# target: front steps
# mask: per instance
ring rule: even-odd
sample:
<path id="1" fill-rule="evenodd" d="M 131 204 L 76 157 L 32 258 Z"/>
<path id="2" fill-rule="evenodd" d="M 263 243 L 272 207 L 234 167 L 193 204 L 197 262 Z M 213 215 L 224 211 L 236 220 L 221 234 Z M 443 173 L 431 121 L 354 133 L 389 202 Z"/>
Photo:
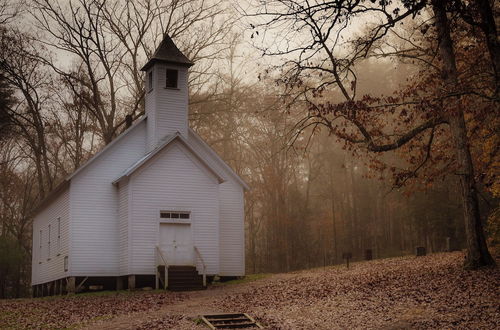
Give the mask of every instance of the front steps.
<path id="1" fill-rule="evenodd" d="M 245 313 L 230 313 L 228 314 L 218 314 L 202 315 L 201 318 L 206 325 L 211 329 L 224 329 L 247 328 L 261 328 L 263 327 L 252 318 L 252 317 Z"/>
<path id="2" fill-rule="evenodd" d="M 182 291 L 201 290 L 206 288 L 203 285 L 203 276 L 199 274 L 195 266 L 168 266 L 168 290 L 175 291 Z M 158 268 L 159 276 L 162 286 L 164 278 L 165 266 L 161 265 Z"/>

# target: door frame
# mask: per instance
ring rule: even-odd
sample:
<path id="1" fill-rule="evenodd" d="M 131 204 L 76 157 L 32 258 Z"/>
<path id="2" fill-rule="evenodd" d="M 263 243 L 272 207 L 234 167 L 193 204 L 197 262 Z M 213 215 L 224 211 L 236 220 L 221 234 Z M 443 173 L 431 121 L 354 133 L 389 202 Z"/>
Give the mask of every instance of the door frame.
<path id="1" fill-rule="evenodd" d="M 157 229 L 156 246 L 160 247 L 160 237 L 161 235 L 160 230 L 161 224 L 181 224 L 190 225 L 191 240 L 193 248 L 193 264 L 196 265 L 196 258 L 194 255 L 194 248 L 196 245 L 194 231 L 194 212 L 186 208 L 172 207 L 165 207 L 163 208 L 159 208 L 156 210 L 157 214 Z M 160 212 L 182 212 L 189 213 L 190 215 L 189 219 L 166 219 L 160 217 Z"/>

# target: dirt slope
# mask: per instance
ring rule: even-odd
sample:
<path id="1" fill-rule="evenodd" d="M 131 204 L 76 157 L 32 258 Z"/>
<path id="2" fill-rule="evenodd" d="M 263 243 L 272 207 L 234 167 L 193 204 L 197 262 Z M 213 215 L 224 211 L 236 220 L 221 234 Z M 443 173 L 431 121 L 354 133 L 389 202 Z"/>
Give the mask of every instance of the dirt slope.
<path id="1" fill-rule="evenodd" d="M 197 316 L 204 313 L 225 312 L 248 312 L 269 329 L 390 329 L 453 328 L 500 329 L 500 272 L 498 268 L 470 272 L 461 269 L 463 254 L 458 252 L 417 258 L 413 257 L 379 260 L 354 264 L 349 270 L 339 266 L 270 276 L 252 282 L 214 286 L 204 291 L 184 293 L 158 292 L 115 293 L 99 295 L 79 295 L 72 297 L 0 301 L 0 328 L 62 328 L 66 327 L 96 329 L 205 329 L 195 323 Z"/>

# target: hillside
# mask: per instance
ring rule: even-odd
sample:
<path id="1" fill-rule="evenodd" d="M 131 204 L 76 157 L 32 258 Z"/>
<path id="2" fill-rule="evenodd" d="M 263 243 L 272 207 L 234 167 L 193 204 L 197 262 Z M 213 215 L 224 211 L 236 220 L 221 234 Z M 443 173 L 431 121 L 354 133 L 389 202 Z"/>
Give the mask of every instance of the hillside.
<path id="1" fill-rule="evenodd" d="M 204 291 L 183 293 L 161 292 L 128 292 L 88 294 L 65 297 L 34 299 L 0 300 L 0 328 L 77 328 L 81 327 L 111 329 L 121 328 L 146 329 L 156 328 L 173 329 L 188 329 L 205 328 L 195 322 L 198 314 L 218 312 L 248 312 L 269 329 L 323 329 L 348 328 L 353 329 L 446 328 L 478 328 L 489 329 L 500 328 L 500 272 L 498 268 L 469 272 L 461 269 L 463 254 L 456 252 L 416 258 L 412 257 L 396 258 L 356 263 L 349 269 L 339 266 L 282 274 L 277 274 L 220 285 L 215 285 Z"/>

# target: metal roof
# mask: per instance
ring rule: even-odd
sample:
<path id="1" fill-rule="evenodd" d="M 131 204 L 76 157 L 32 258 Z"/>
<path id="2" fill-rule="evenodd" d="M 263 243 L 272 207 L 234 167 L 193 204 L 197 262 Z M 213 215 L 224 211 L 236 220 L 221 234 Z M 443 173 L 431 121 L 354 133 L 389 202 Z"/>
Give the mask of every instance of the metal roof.
<path id="1" fill-rule="evenodd" d="M 41 200 L 35 208 L 33 214 L 39 213 L 44 207 L 48 205 L 63 192 L 70 186 L 70 182 L 73 177 L 91 164 L 102 154 L 107 150 L 111 148 L 114 144 L 120 140 L 147 118 L 148 116 L 144 115 L 141 117 L 128 128 L 117 137 L 114 139 L 101 150 L 94 155 L 86 162 L 82 165 L 75 171 L 69 175 L 55 188 L 51 191 L 49 193 L 45 198 Z"/>
<path id="2" fill-rule="evenodd" d="M 141 70 L 145 71 L 156 62 L 162 62 L 191 67 L 194 63 L 187 58 L 177 47 L 173 41 L 168 34 L 164 34 L 164 38 L 158 47 L 153 55 Z"/>
<path id="3" fill-rule="evenodd" d="M 125 178 L 133 174 L 135 171 L 152 158 L 167 146 L 171 144 L 174 141 L 178 141 L 184 145 L 188 151 L 195 156 L 217 179 L 219 183 L 223 183 L 225 181 L 223 177 L 201 156 L 193 149 L 189 143 L 179 132 L 165 137 L 161 143 L 156 148 L 149 152 L 124 171 L 121 175 L 111 183 L 115 185 Z"/>

